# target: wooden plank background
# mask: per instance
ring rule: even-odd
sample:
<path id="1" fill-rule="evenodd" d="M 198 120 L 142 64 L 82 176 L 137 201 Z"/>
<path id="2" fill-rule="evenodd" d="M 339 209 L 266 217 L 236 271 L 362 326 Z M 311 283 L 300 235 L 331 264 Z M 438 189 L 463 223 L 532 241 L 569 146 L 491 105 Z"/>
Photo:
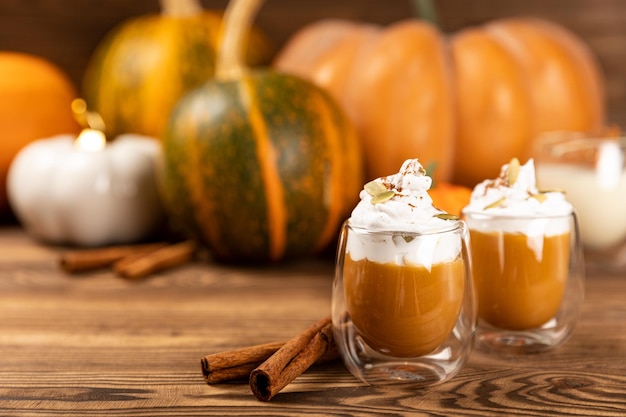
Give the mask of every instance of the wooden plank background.
<path id="1" fill-rule="evenodd" d="M 131 17 L 159 10 L 159 0 L 0 0 L 0 50 L 14 50 L 32 53 L 49 58 L 63 68 L 78 86 L 88 58 L 100 39 L 116 24 Z M 573 31 L 586 41 L 598 58 L 607 78 L 609 121 L 626 126 L 626 60 L 622 58 L 626 47 L 626 17 L 623 0 L 471 0 L 434 0 L 442 29 L 449 33 L 469 25 L 475 25 L 497 17 L 522 15 L 547 18 L 560 24 Z M 386 24 L 415 15 L 412 0 L 267 0 L 256 21 L 279 46 L 303 24 L 322 18 L 348 18 L 382 24 Z M 208 8 L 225 8 L 227 0 L 200 0 Z"/>

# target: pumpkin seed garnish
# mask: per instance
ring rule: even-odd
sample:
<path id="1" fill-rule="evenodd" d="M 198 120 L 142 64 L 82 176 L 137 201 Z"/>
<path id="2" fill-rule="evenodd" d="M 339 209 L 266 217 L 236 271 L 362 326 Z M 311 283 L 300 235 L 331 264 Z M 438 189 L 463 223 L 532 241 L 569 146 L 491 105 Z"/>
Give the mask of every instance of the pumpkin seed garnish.
<path id="1" fill-rule="evenodd" d="M 507 170 L 507 182 L 509 186 L 510 186 L 514 185 L 518 178 L 520 169 L 520 163 L 518 159 L 514 158 L 509 162 Z"/>
<path id="2" fill-rule="evenodd" d="M 456 215 L 448 213 L 440 213 L 435 215 L 433 216 L 444 220 L 459 220 L 460 217 Z"/>
<path id="3" fill-rule="evenodd" d="M 379 181 L 373 180 L 364 185 L 364 190 L 369 194 L 372 196 L 376 196 L 377 195 L 388 191 L 386 187 L 380 182 Z"/>
<path id="4" fill-rule="evenodd" d="M 395 196 L 395 192 L 393 191 L 390 190 L 374 195 L 371 200 L 371 204 L 377 204 L 385 202 L 389 200 Z"/>
<path id="5" fill-rule="evenodd" d="M 395 191 L 389 189 L 382 183 L 378 181 L 374 180 L 369 182 L 364 185 L 364 190 L 372 196 L 371 204 L 377 204 L 382 203 L 391 199 L 396 195 Z"/>
<path id="6" fill-rule="evenodd" d="M 393 242 L 398 246 L 399 246 L 405 243 L 409 243 L 413 241 L 415 238 L 415 236 L 403 234 L 399 234 L 401 235 L 394 235 L 392 238 Z"/>
<path id="7" fill-rule="evenodd" d="M 496 201 L 484 207 L 483 210 L 486 210 L 498 207 L 502 205 L 503 205 L 506 200 L 506 197 L 502 197 Z"/>

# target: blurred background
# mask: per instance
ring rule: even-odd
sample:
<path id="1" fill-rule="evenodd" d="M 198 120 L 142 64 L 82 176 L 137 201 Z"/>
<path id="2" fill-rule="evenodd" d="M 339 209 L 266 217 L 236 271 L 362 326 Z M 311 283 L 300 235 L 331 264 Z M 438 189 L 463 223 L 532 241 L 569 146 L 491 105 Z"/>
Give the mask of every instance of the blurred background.
<path id="1" fill-rule="evenodd" d="M 357 185 L 345 195 L 357 196 L 363 181 L 394 172 L 403 160 L 391 160 L 399 155 L 419 156 L 425 166 L 436 167 L 432 175 L 436 184 L 430 192 L 437 207 L 457 214 L 469 199 L 470 187 L 486 178 L 496 177 L 502 164 L 514 157 L 529 158 L 540 133 L 552 130 L 579 130 L 604 137 L 622 136 L 626 120 L 626 29 L 626 0 L 265 0 L 254 23 L 270 40 L 278 53 L 292 45 L 298 31 L 314 21 L 341 19 L 386 26 L 412 17 L 435 21 L 444 37 L 456 40 L 432 48 L 424 47 L 416 53 L 407 46 L 403 61 L 395 60 L 400 54 L 388 54 L 383 57 L 389 65 L 370 65 L 370 61 L 356 61 L 352 55 L 328 55 L 336 61 L 317 67 L 306 60 L 328 43 L 328 27 L 315 34 L 315 43 L 309 47 L 295 46 L 299 56 L 272 63 L 282 71 L 315 78 L 306 72 L 315 67 L 319 83 L 337 75 L 336 91 L 329 87 L 353 121 L 364 151 L 361 159 L 349 146 L 339 151 L 343 184 Z M 205 56 L 190 48 L 193 53 L 157 63 L 134 50 L 120 60 L 120 67 L 104 67 L 116 59 L 95 59 L 93 67 L 88 65 L 97 47 L 116 26 L 139 17 L 198 2 L 204 9 L 224 11 L 228 0 L 0 0 L 0 51 L 21 52 L 46 59 L 63 70 L 91 108 L 102 115 L 110 135 L 133 132 L 160 138 L 170 107 L 178 101 L 177 86 L 196 87 L 190 80 L 212 74 L 204 71 L 213 51 Z M 46 103 L 32 93 L 41 77 L 19 71 L 0 73 L 6 90 L 17 90 L 26 100 L 23 105 L 0 94 L 0 126 L 0 197 L 0 224 L 4 205 L 4 178 L 13 155 L 30 141 L 68 132 L 67 126 L 56 126 L 63 116 L 70 118 L 69 102 Z M 451 37 L 467 28 L 473 28 L 506 17 L 532 17 L 550 21 L 576 35 L 561 48 L 547 42 L 533 44 L 534 50 L 514 41 L 515 34 L 501 41 L 503 48 L 527 57 L 526 66 L 511 65 L 482 44 L 457 42 L 470 37 Z M 576 170 L 591 181 L 586 188 L 607 198 L 584 194 L 581 201 L 588 202 L 590 227 L 596 228 L 597 208 L 625 214 L 626 172 L 623 168 L 624 142 L 612 142 L 617 162 L 612 173 L 616 187 L 607 191 L 593 182 L 597 175 L 588 168 L 596 166 L 595 155 L 586 148 L 573 156 L 580 163 Z M 182 173 L 178 178 L 171 168 L 160 197 L 154 192 L 148 208 L 132 206 L 141 219 L 149 213 L 160 219 L 160 198 L 168 194 L 172 224 L 192 218 L 207 227 L 189 226 L 195 231 L 226 225 L 189 203 L 190 215 L 180 197 L 191 195 Z M 25 159 L 23 174 L 15 175 L 13 205 L 46 179 L 31 180 L 33 161 Z M 195 165 L 176 160 L 185 147 L 177 144 L 164 153 L 181 173 Z M 386 67 L 378 87 L 357 75 L 361 69 Z M 396 50 L 388 45 L 422 45 L 413 31 L 405 39 L 393 37 L 380 51 Z M 575 190 L 584 187 L 560 165 L 555 172 Z M 172 70 L 174 82 L 148 81 L 157 69 Z M 626 215 L 619 229 L 609 217 L 605 225 L 618 233 L 616 240 L 623 242 L 626 235 Z M 541 188 L 564 190 L 574 196 L 567 185 L 541 183 L 546 180 L 538 177 Z M 451 73 L 447 60 L 439 57 L 452 57 L 456 74 L 449 82 L 437 83 Z M 354 201 L 333 201 L 347 217 Z M 189 30 L 163 33 L 183 33 L 181 44 L 194 47 Z M 37 201 L 23 205 L 26 213 L 47 205 Z M 205 182 L 198 194 L 209 199 L 212 182 Z M 533 83 L 521 83 L 526 70 L 537 75 Z M 270 50 L 263 42 L 251 48 L 261 55 Z M 49 217 L 50 213 L 33 214 L 35 224 Z M 352 72 L 331 68 L 347 61 Z M 137 45 L 135 38 L 121 37 L 123 45 Z M 345 91 L 368 91 L 368 97 L 341 93 Z M 19 140 L 11 137 L 10 128 L 23 133 Z M 308 154 L 301 155 L 307 166 L 315 167 Z M 79 194 L 71 204 L 75 208 L 85 200 Z M 343 133 L 325 133 L 326 137 L 352 137 Z M 308 206 L 312 218 L 324 210 Z M 35 113 L 48 119 L 22 119 Z M 248 239 L 249 227 L 242 227 L 243 241 Z M 415 68 L 431 70 L 414 77 Z M 198 129 L 188 125 L 181 136 Z M 226 189 L 245 189 L 244 182 Z M 132 224 L 138 223 L 128 216 L 118 216 Z M 220 208 L 229 213 L 229 204 L 219 203 Z M 302 74 L 293 69 L 304 61 Z M 305 195 L 306 187 L 293 187 L 298 192 Z M 181 47 L 169 38 L 165 45 Z M 88 68 L 93 76 L 83 82 Z M 119 80 L 130 79 L 128 89 Z M 620 258 L 626 266 L 626 248 Z M 71 127 L 78 132 L 76 121 L 72 118 Z M 603 75 L 597 76 L 594 60 Z M 448 88 L 456 95 L 448 100 Z M 142 43 L 140 51 L 152 50 Z M 531 105 L 528 97 L 540 98 Z M 144 25 L 136 33 L 146 34 Z M 327 127 L 341 129 L 343 123 Z M 572 202 L 580 210 L 585 204 Z M 304 216 L 301 225 L 311 224 Z M 334 242 L 330 233 L 324 238 Z M 588 60 L 587 49 L 594 57 Z M 80 214 L 91 210 L 77 209 Z"/>
<path id="2" fill-rule="evenodd" d="M 88 58 L 102 37 L 115 25 L 131 17 L 160 10 L 159 0 L 0 0 L 0 49 L 26 52 L 47 58 L 63 68 L 76 84 L 80 84 Z M 440 26 L 444 32 L 450 33 L 467 26 L 480 24 L 495 18 L 509 16 L 534 16 L 549 19 L 566 27 L 582 38 L 594 52 L 606 76 L 607 88 L 607 119 L 619 125 L 626 125 L 626 60 L 623 55 L 626 50 L 626 17 L 624 0 L 471 0 L 434 0 Z M 381 24 L 386 24 L 415 15 L 415 2 L 408 0 L 267 0 L 257 18 L 257 23 L 279 47 L 299 28 L 307 23 L 324 18 L 345 18 Z M 227 0 L 201 0 L 206 8 L 224 9 Z"/>

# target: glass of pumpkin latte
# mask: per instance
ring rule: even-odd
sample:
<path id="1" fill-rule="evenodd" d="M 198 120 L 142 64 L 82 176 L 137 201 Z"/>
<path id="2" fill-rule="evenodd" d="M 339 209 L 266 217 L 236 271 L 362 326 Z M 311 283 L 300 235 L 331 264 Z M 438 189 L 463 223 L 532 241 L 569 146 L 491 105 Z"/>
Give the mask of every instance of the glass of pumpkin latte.
<path id="1" fill-rule="evenodd" d="M 343 226 L 338 246 L 332 304 L 332 316 L 335 339 L 345 364 L 352 374 L 364 382 L 374 385 L 399 383 L 417 386 L 433 385 L 447 380 L 457 373 L 466 361 L 472 348 L 476 321 L 476 309 L 471 277 L 468 232 L 463 221 L 434 207 L 427 191 L 432 183 L 417 159 L 405 161 L 399 173 L 371 181 L 360 193 L 361 200 Z"/>
<path id="2" fill-rule="evenodd" d="M 470 231 L 473 276 L 479 308 L 479 319 L 476 337 L 477 350 L 506 355 L 513 355 L 543 351 L 561 345 L 569 337 L 579 317 L 584 295 L 584 271 L 581 246 L 576 216 L 572 206 L 560 191 L 541 191 L 536 188 L 534 163 L 532 159 L 523 165 L 515 158 L 502 167 L 498 178 L 481 182 L 474 188 L 469 205 L 462 211 Z"/>

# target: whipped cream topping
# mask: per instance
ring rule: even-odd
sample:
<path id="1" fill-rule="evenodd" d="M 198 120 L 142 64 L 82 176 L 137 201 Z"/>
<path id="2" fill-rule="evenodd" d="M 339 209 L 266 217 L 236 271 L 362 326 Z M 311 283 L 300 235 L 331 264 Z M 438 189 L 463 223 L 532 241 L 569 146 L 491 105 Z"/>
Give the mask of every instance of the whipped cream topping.
<path id="1" fill-rule="evenodd" d="M 537 189 L 534 163 L 533 159 L 529 159 L 526 164 L 519 166 L 519 162 L 515 159 L 501 168 L 500 176 L 495 179 L 488 179 L 476 185 L 472 193 L 469 205 L 464 208 L 464 214 L 477 213 L 482 213 L 494 216 L 567 216 L 573 211 L 572 205 L 566 200 L 564 193 L 556 191 L 548 192 L 541 192 Z"/>
<path id="2" fill-rule="evenodd" d="M 359 195 L 361 200 L 352 212 L 350 221 L 353 226 L 374 230 L 413 232 L 425 232 L 450 227 L 450 221 L 439 218 L 434 216 L 446 213 L 434 207 L 432 199 L 428 193 L 433 180 L 427 175 L 424 169 L 417 159 L 411 159 L 404 162 L 399 172 L 390 176 L 379 178 L 366 185 Z M 375 197 L 366 190 L 371 183 L 393 193 L 393 197 L 383 202 L 373 203 Z"/>
<path id="3" fill-rule="evenodd" d="M 557 191 L 539 191 L 536 186 L 535 171 L 533 159 L 528 160 L 526 164 L 520 166 L 518 159 L 513 159 L 510 163 L 503 166 L 498 178 L 484 181 L 476 185 L 472 193 L 469 205 L 462 210 L 470 229 L 487 233 L 492 232 L 517 233 L 526 235 L 528 244 L 535 252 L 539 260 L 542 256 L 543 238 L 569 232 L 571 225 L 570 215 L 573 211 L 573 207 L 566 199 L 564 193 Z"/>
<path id="4" fill-rule="evenodd" d="M 433 233 L 458 228 L 457 221 L 438 217 L 447 213 L 434 207 L 432 199 L 428 193 L 433 181 L 416 158 L 405 161 L 398 173 L 376 179 L 366 185 L 360 193 L 360 201 L 351 214 L 349 225 L 359 229 L 350 234 L 347 242 L 349 255 L 356 261 L 366 258 L 372 262 L 419 265 L 429 268 L 433 263 L 453 261 L 460 253 L 462 243 L 457 233 Z"/>

